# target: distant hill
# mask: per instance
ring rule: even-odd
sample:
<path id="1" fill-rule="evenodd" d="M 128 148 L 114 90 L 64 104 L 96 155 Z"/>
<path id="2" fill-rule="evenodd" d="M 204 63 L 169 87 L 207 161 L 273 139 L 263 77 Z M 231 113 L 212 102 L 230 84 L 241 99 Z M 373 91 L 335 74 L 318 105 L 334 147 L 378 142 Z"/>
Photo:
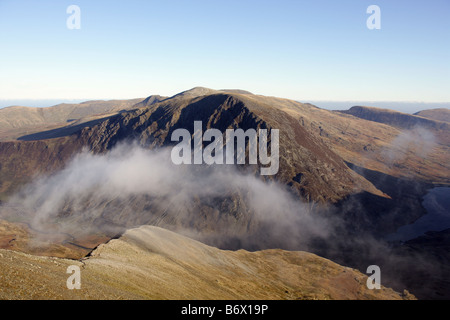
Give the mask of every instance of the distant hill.
<path id="1" fill-rule="evenodd" d="M 428 119 L 424 117 L 400 112 L 387 109 L 382 109 L 373 107 L 359 106 L 354 106 L 348 110 L 339 112 L 349 114 L 364 119 L 377 122 L 388 124 L 397 127 L 405 129 L 410 129 L 416 126 L 420 126 L 428 129 L 443 130 L 448 130 L 450 127 L 447 123 L 434 119 Z"/>
<path id="2" fill-rule="evenodd" d="M 137 103 L 133 106 L 137 108 L 148 106 L 153 104 L 158 103 L 168 98 L 158 95 L 152 95 Z"/>
<path id="3" fill-rule="evenodd" d="M 431 111 L 427 112 L 423 111 L 421 115 L 432 115 L 433 119 L 430 116 L 426 117 L 404 113 L 387 109 L 382 109 L 373 107 L 355 106 L 345 111 L 338 111 L 338 112 L 351 115 L 363 119 L 389 125 L 402 130 L 420 130 L 425 129 L 434 137 L 433 140 L 447 148 L 450 146 L 450 123 L 434 119 L 435 118 L 439 118 L 439 115 L 446 114 L 444 111 Z"/>
<path id="4" fill-rule="evenodd" d="M 81 123 L 90 121 L 126 110 L 132 109 L 135 105 L 144 99 L 132 99 L 130 100 L 89 101 L 78 104 L 60 104 L 50 107 L 43 108 L 33 107 L 16 106 L 0 109 L 0 140 L 13 140 L 18 138 L 22 135 L 24 135 Z"/>
<path id="5" fill-rule="evenodd" d="M 446 122 L 450 123 L 450 109 L 444 108 L 440 108 L 436 109 L 432 109 L 420 111 L 413 114 L 424 118 L 432 119 L 433 120 Z"/>

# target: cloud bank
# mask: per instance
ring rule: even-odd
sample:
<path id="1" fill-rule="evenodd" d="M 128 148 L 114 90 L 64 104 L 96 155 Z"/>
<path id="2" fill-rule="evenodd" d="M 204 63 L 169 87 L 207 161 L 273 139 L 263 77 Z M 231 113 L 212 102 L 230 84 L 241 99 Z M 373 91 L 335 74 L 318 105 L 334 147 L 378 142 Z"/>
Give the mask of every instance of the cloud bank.
<path id="1" fill-rule="evenodd" d="M 297 247 L 315 237 L 325 237 L 330 231 L 330 222 L 312 213 L 310 205 L 301 202 L 278 183 L 263 181 L 260 177 L 229 165 L 173 165 L 170 156 L 170 148 L 151 150 L 145 149 L 135 144 L 122 144 L 105 154 L 96 155 L 85 151 L 79 154 L 62 170 L 52 175 L 39 178 L 23 188 L 9 200 L 8 207 L 17 209 L 13 213 L 24 219 L 36 230 L 47 230 L 49 225 L 56 226 L 58 231 L 73 234 L 100 232 L 120 232 L 125 229 L 145 224 L 151 224 L 169 228 L 218 246 L 228 246 L 234 241 L 238 241 L 237 246 L 243 245 L 258 247 Z"/>

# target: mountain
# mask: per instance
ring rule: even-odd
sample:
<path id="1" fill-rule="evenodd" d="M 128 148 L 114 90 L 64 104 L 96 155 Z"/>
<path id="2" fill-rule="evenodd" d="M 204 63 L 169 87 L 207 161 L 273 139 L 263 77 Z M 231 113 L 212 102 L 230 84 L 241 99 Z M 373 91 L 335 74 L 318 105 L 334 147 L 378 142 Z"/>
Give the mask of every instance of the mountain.
<path id="1" fill-rule="evenodd" d="M 427 117 L 423 117 L 416 114 L 414 115 L 409 114 L 386 109 L 370 107 L 355 106 L 346 111 L 339 111 L 343 113 L 352 115 L 359 118 L 377 122 L 387 124 L 400 129 L 410 129 L 419 128 L 429 130 L 434 133 L 439 140 L 439 142 L 445 145 L 450 144 L 450 124 L 444 121 Z"/>
<path id="2" fill-rule="evenodd" d="M 425 215 L 422 198 L 433 185 L 450 185 L 450 155 L 447 124 L 415 116 L 371 108 L 355 109 L 349 112 L 323 110 L 313 105 L 280 98 L 262 96 L 239 90 L 219 90 L 197 87 L 168 98 L 151 95 L 124 111 L 90 116 L 92 121 L 77 120 L 76 125 L 59 124 L 51 130 L 36 132 L 12 141 L 0 142 L 0 199 L 4 204 L 0 209 L 0 215 L 12 224 L 3 230 L 18 230 L 13 233 L 4 231 L 0 246 L 23 252 L 63 257 L 79 258 L 89 253 L 97 245 L 140 225 L 151 225 L 166 228 L 223 249 L 260 250 L 274 248 L 309 251 L 363 271 L 374 262 L 383 261 L 383 269 L 394 269 L 396 258 L 389 261 L 382 257 L 393 257 L 391 245 L 384 242 L 385 236 Z M 275 176 L 261 177 L 259 173 L 262 165 L 237 165 L 235 171 L 220 172 L 206 166 L 165 166 L 171 161 L 160 152 L 175 146 L 170 137 L 176 129 L 187 129 L 192 135 L 195 121 L 202 121 L 204 129 L 255 129 L 280 130 L 279 171 Z M 405 289 L 405 282 L 395 282 L 394 272 L 383 277 L 399 291 Z M 433 288 L 425 288 L 420 297 L 434 297 L 436 293 Z M 421 284 L 408 282 L 408 288 L 417 289 Z M 443 275 L 438 282 L 445 283 L 446 279 Z M 23 234 L 20 241 L 13 235 Z M 152 150 L 157 156 L 141 150 Z M 40 243 L 37 249 L 29 243 Z M 409 275 L 408 270 L 402 269 L 402 274 Z"/>
<path id="3" fill-rule="evenodd" d="M 361 177 L 354 174 L 336 154 L 321 141 L 305 130 L 296 119 L 272 103 L 268 104 L 265 97 L 257 97 L 246 95 L 225 93 L 197 88 L 182 93 L 160 103 L 106 120 L 102 125 L 83 130 L 79 137 L 85 144 L 93 146 L 94 152 L 104 152 L 114 147 L 114 145 L 132 135 L 143 145 L 150 145 L 160 147 L 172 145 L 171 138 L 172 132 L 179 128 L 184 128 L 192 132 L 194 121 L 202 121 L 204 126 L 203 131 L 211 128 L 215 128 L 223 132 L 229 128 L 254 129 L 265 128 L 272 129 L 283 128 L 280 133 L 280 168 L 277 180 L 287 183 L 291 183 L 291 187 L 300 193 L 317 201 L 336 201 L 356 190 L 361 189 L 374 193 L 380 193 Z"/>
<path id="4" fill-rule="evenodd" d="M 124 110 L 128 110 L 144 99 L 129 99 L 131 100 L 88 101 L 78 104 L 61 104 L 45 108 L 14 106 L 0 109 L 0 141 L 15 139 L 19 138 L 20 136 L 66 126 L 72 126 L 98 119 L 102 117 L 117 113 Z"/>
<path id="5" fill-rule="evenodd" d="M 215 299 L 232 300 L 281 299 L 285 300 L 308 299 L 330 299 L 387 300 L 416 299 L 407 292 L 401 294 L 384 287 L 380 290 L 369 290 L 366 285 L 367 277 L 356 270 L 339 265 L 310 253 L 278 250 L 269 250 L 254 252 L 220 250 L 160 228 L 145 226 L 129 230 L 121 237 L 99 246 L 87 257 L 79 261 L 57 258 L 41 257 L 0 249 L 0 266 L 2 273 L 0 280 L 0 288 L 8 288 L 8 290 L 0 290 L 0 299 L 171 299 L 182 300 Z M 81 290 L 67 290 L 65 286 L 67 278 L 66 269 L 73 264 L 81 268 Z"/>
<path id="6" fill-rule="evenodd" d="M 414 135 L 395 126 L 364 120 L 348 114 L 320 109 L 312 105 L 299 103 L 291 100 L 261 96 L 239 91 L 220 91 L 198 87 L 167 98 L 153 96 L 141 101 L 137 109 L 104 117 L 93 123 L 85 123 L 74 132 L 65 131 L 67 127 L 57 129 L 61 136 L 51 139 L 39 139 L 46 134 L 41 132 L 30 141 L 13 141 L 0 143 L 0 199 L 6 199 L 34 176 L 51 173 L 63 168 L 72 157 L 86 147 L 95 154 L 104 154 L 120 143 L 132 140 L 147 148 L 158 148 L 172 146 L 171 135 L 177 128 L 185 128 L 193 132 L 193 122 L 201 120 L 205 129 L 216 128 L 223 132 L 229 128 L 255 128 L 280 129 L 280 168 L 277 176 L 269 177 L 286 186 L 292 193 L 308 202 L 325 205 L 336 204 L 339 209 L 353 207 L 357 203 L 365 203 L 365 211 L 358 213 L 352 209 L 344 215 L 359 222 L 358 229 L 384 234 L 394 232 L 399 226 L 413 222 L 426 212 L 420 204 L 420 197 L 432 183 L 450 183 L 449 145 L 438 141 L 431 150 L 421 150 L 420 146 L 427 149 L 426 139 L 420 143 L 410 139 Z M 129 215 L 138 208 L 144 211 L 150 200 L 144 198 L 137 200 L 117 202 L 114 208 L 105 208 L 103 202 L 91 202 L 91 206 L 100 208 L 98 215 L 108 209 L 108 215 L 115 224 L 129 226 Z M 193 206 L 191 213 L 215 211 L 217 215 L 214 225 L 209 224 L 208 229 L 220 229 L 220 221 L 227 223 L 228 210 L 215 204 L 210 204 L 202 209 Z M 147 213 L 132 220 L 134 225 L 158 220 L 157 217 L 165 216 L 164 221 L 172 221 L 177 209 L 170 214 L 163 205 L 152 210 L 153 220 Z M 249 225 L 246 231 L 254 229 L 249 215 L 241 213 L 246 210 L 238 196 L 231 203 L 235 217 L 239 216 L 241 226 Z M 258 172 L 258 166 L 247 166 L 247 171 Z M 406 213 L 400 216 L 394 214 L 399 210 Z M 417 138 L 428 138 L 422 135 L 417 134 Z M 442 132 L 447 132 L 443 126 Z"/>
<path id="7" fill-rule="evenodd" d="M 158 95 L 152 95 L 139 102 L 132 106 L 135 108 L 139 108 L 151 105 L 162 101 L 168 98 Z"/>
<path id="8" fill-rule="evenodd" d="M 226 93 L 203 88 L 194 88 L 157 103 L 141 101 L 140 105 L 146 104 L 137 110 L 102 118 L 100 122 L 78 127 L 78 132 L 68 132 L 59 141 L 39 139 L 45 136 L 45 131 L 31 136 L 32 140 L 39 140 L 46 144 L 57 144 L 61 148 L 79 150 L 81 145 L 87 146 L 95 152 L 104 152 L 111 149 L 117 143 L 132 136 L 143 145 L 164 146 L 174 144 L 170 141 L 171 133 L 178 128 L 192 129 L 194 120 L 202 121 L 206 129 L 213 127 L 223 131 L 228 128 L 241 128 L 245 130 L 252 128 L 286 128 L 281 132 L 280 145 L 284 146 L 281 150 L 279 180 L 290 184 L 297 192 L 317 201 L 336 201 L 358 189 L 381 195 L 370 183 L 347 167 L 340 157 L 321 141 L 304 129 L 297 120 L 271 101 L 267 101 L 265 97 Z M 9 142 L 9 145 L 19 146 L 32 149 L 36 142 L 25 143 Z M 48 154 L 47 148 L 36 146 L 43 153 L 43 157 L 52 156 Z M 10 159 L 9 152 L 5 150 L 8 144 L 0 144 L 4 154 Z M 3 159 L 6 168 L 9 160 Z M 58 130 L 64 133 L 66 126 Z M 39 172 L 40 166 L 32 166 Z M 47 167 L 45 159 L 41 165 Z"/>
<path id="9" fill-rule="evenodd" d="M 418 114 L 413 115 L 396 111 L 371 107 L 355 106 L 346 111 L 340 111 L 340 112 L 348 114 L 364 119 L 377 122 L 388 124 L 397 127 L 405 129 L 410 129 L 416 126 L 421 126 L 428 129 L 432 129 L 441 130 L 439 129 L 448 130 L 450 127 L 445 123 L 440 122 L 442 121 L 427 119 L 417 115 Z"/>
<path id="10" fill-rule="evenodd" d="M 348 119 L 357 118 L 367 120 L 359 123 L 366 127 L 365 131 L 369 133 L 365 140 L 364 150 L 366 154 L 361 162 L 357 161 L 353 164 L 398 177 L 402 176 L 414 179 L 426 180 L 430 182 L 448 184 L 450 173 L 449 160 L 450 148 L 450 128 L 449 123 L 427 119 L 422 117 L 389 110 L 371 107 L 352 107 L 349 111 L 337 111 L 342 114 L 352 115 Z M 387 137 L 383 143 L 380 138 L 387 127 L 395 136 Z M 370 128 L 373 122 L 384 124 L 389 126 L 378 126 L 378 133 Z M 353 121 L 349 121 L 349 128 L 353 127 Z M 355 148 L 355 144 L 347 146 L 351 149 Z M 387 146 L 379 145 L 388 142 Z M 356 153 L 350 156 L 355 159 Z M 391 129 L 399 129 L 396 133 Z M 346 161 L 353 162 L 348 157 Z"/>
<path id="11" fill-rule="evenodd" d="M 433 120 L 445 122 L 450 123 L 450 109 L 442 108 L 438 108 L 436 109 L 432 109 L 420 111 L 416 113 L 414 113 L 414 115 Z"/>

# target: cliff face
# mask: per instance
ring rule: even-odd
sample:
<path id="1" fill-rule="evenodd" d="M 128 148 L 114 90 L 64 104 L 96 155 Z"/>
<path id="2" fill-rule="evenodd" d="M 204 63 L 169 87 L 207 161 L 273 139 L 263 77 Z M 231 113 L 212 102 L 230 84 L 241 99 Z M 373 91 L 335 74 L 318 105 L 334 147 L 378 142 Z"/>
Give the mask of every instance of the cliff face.
<path id="1" fill-rule="evenodd" d="M 321 202 L 335 202 L 352 193 L 356 190 L 362 189 L 373 193 L 381 194 L 372 186 L 360 176 L 354 174 L 345 164 L 342 159 L 325 144 L 303 128 L 295 118 L 273 106 L 263 104 L 259 101 L 249 99 L 246 95 L 217 93 L 195 98 L 185 99 L 178 96 L 161 103 L 124 114 L 111 118 L 101 124 L 91 128 L 87 128 L 80 133 L 78 138 L 85 144 L 91 146 L 95 152 L 103 152 L 110 149 L 117 143 L 124 140 L 135 139 L 143 146 L 160 147 L 172 145 L 171 136 L 176 129 L 183 128 L 193 133 L 194 127 L 194 121 L 203 121 L 203 131 L 212 128 L 219 129 L 222 133 L 227 129 L 278 129 L 280 133 L 280 167 L 279 172 L 276 176 L 277 180 L 290 185 L 293 190 L 305 198 Z"/>

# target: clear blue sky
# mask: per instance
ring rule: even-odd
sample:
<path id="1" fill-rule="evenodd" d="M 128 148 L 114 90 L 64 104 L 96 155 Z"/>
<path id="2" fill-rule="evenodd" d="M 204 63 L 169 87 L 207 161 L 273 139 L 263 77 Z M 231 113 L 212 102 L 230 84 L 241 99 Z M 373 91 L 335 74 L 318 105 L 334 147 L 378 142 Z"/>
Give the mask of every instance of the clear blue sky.
<path id="1" fill-rule="evenodd" d="M 102 1 L 98 0 L 45 1 L 0 0 L 0 99 L 103 99 L 144 97 L 153 94 L 171 95 L 196 86 L 245 89 L 258 94 L 278 96 L 304 101 L 309 100 L 419 101 L 432 102 L 450 101 L 450 0 L 415 1 L 385 0 L 318 0 L 314 1 L 286 0 L 271 1 L 257 0 Z M 73 3 L 81 8 L 81 30 L 70 30 L 66 27 L 67 7 Z M 370 30 L 366 27 L 367 7 L 376 3 L 381 9 L 381 30 Z"/>

